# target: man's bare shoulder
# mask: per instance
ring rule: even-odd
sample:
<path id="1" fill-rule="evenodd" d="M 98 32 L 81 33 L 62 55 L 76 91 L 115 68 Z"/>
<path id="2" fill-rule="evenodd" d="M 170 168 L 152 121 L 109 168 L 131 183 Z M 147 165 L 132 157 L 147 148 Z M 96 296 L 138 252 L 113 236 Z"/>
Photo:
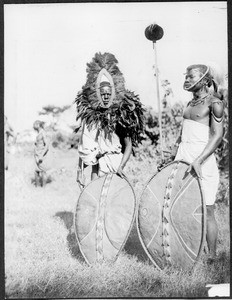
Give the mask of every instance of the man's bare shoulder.
<path id="1" fill-rule="evenodd" d="M 223 114 L 224 108 L 224 104 L 222 100 L 214 96 L 213 95 L 210 99 L 210 105 L 212 112 L 217 118 L 221 118 Z"/>

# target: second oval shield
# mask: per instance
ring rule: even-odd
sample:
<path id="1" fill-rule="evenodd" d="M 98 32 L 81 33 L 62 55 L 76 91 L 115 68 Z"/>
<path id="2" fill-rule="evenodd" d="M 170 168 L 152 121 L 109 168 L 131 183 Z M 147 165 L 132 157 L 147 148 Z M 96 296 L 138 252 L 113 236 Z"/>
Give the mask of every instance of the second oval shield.
<path id="1" fill-rule="evenodd" d="M 163 269 L 167 265 L 175 265 L 185 269 L 192 267 L 197 260 L 202 250 L 205 237 L 206 223 L 206 208 L 200 182 L 195 173 L 186 172 L 189 165 L 182 161 L 174 161 L 153 176 L 148 182 L 144 189 L 140 199 L 137 217 L 137 227 L 140 240 L 147 254 L 151 260 L 159 269 Z"/>

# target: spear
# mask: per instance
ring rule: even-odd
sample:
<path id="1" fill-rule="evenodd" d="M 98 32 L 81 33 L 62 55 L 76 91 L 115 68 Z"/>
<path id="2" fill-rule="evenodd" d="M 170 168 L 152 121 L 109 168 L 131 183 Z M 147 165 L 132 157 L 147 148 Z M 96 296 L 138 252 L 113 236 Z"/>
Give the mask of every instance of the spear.
<path id="1" fill-rule="evenodd" d="M 160 102 L 159 83 L 159 76 L 158 69 L 157 58 L 156 41 L 162 38 L 164 33 L 162 27 L 156 24 L 150 24 L 145 30 L 145 35 L 147 39 L 153 42 L 153 46 L 155 57 L 155 71 L 156 83 L 157 97 L 158 103 L 159 123 L 160 142 L 161 148 L 161 157 L 162 161 L 164 161 L 163 148 L 162 126 L 161 106 Z"/>

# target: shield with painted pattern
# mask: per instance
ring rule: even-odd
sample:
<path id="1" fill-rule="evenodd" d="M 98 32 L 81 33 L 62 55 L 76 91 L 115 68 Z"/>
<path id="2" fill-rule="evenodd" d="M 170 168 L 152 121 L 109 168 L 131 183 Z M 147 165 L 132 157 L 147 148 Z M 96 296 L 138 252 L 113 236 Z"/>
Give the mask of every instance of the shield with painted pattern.
<path id="1" fill-rule="evenodd" d="M 167 265 L 173 265 L 178 266 L 184 269 L 191 268 L 197 260 L 202 250 L 205 241 L 206 221 L 206 207 L 201 186 L 200 181 L 194 172 L 186 172 L 189 164 L 182 161 L 174 161 L 166 166 L 153 176 L 146 185 L 142 193 L 139 204 L 137 218 L 136 218 L 139 237 L 144 249 L 151 260 L 159 269 L 163 269 Z"/>
<path id="2" fill-rule="evenodd" d="M 110 173 L 93 181 L 88 184 L 81 193 L 78 200 L 75 213 L 75 231 L 80 250 L 87 263 L 90 264 L 101 263 L 105 261 L 110 262 L 115 261 L 126 241 L 131 229 L 135 217 L 136 205 L 136 199 L 133 189 L 127 179 L 122 178 L 115 174 Z"/>

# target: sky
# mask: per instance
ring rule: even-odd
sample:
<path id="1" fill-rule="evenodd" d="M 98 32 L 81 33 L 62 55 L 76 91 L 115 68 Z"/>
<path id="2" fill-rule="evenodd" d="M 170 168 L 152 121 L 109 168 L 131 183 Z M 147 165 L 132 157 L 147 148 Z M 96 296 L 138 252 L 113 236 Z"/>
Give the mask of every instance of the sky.
<path id="1" fill-rule="evenodd" d="M 115 55 L 118 62 L 118 66 L 124 76 L 127 88 L 139 95 L 142 103 L 151 106 L 157 111 L 157 102 L 156 83 L 154 75 L 155 55 L 152 42 L 146 39 L 144 32 L 147 26 L 154 23 L 160 25 L 164 31 L 163 38 L 156 42 L 157 60 L 160 81 L 166 79 L 170 82 L 174 96 L 173 101 L 188 101 L 191 94 L 183 90 L 184 74 L 188 65 L 199 63 L 207 64 L 212 62 L 220 67 L 223 72 L 227 73 L 228 62 L 227 27 L 227 3 L 223 1 L 217 2 L 212 1 L 200 2 L 144 2 L 100 3 L 16 4 L 4 5 L 4 112 L 16 133 L 31 128 L 43 106 L 50 105 L 62 106 L 67 105 L 72 105 L 78 92 L 86 82 L 86 64 L 91 61 L 96 52 L 109 52 Z M 73 115 L 70 120 L 71 124 L 75 123 L 75 109 L 73 105 Z"/>

